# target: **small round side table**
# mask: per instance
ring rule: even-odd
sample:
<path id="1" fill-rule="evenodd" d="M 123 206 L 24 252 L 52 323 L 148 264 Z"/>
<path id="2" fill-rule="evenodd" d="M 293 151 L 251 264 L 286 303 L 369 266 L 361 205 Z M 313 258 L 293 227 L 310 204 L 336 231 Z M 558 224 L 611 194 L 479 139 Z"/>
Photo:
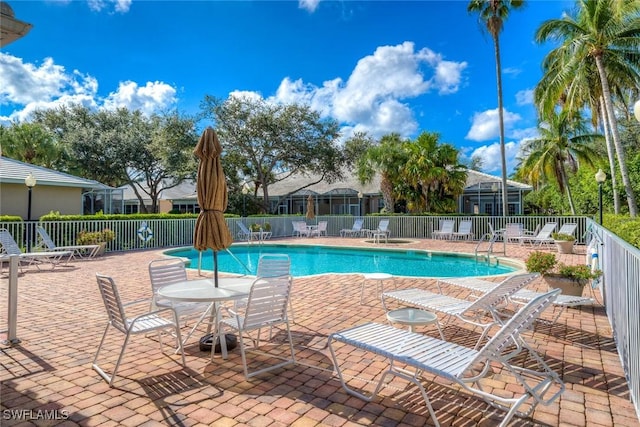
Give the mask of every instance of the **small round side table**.
<path id="1" fill-rule="evenodd" d="M 363 304 L 363 297 L 365 284 L 367 280 L 374 280 L 377 282 L 376 286 L 380 288 L 380 292 L 384 291 L 383 290 L 383 281 L 388 280 L 394 279 L 392 275 L 387 273 L 367 273 L 363 275 L 363 279 L 361 287 L 361 293 L 360 304 Z"/>
<path id="2" fill-rule="evenodd" d="M 435 324 L 439 332 L 442 339 L 445 339 L 440 328 L 437 315 L 431 312 L 414 308 L 401 308 L 399 309 L 391 310 L 386 313 L 387 320 L 391 323 L 396 323 L 408 326 L 410 332 L 414 332 L 414 326 L 420 326 L 424 325 Z"/>

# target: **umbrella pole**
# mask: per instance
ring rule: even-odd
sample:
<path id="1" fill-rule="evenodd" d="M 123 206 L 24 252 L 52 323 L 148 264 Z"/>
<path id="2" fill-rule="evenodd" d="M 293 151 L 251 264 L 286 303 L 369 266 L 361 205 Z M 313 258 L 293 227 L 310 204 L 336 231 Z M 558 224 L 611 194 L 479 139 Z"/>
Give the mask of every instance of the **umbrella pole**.
<path id="1" fill-rule="evenodd" d="M 216 288 L 218 288 L 218 266 L 217 251 L 213 250 L 214 271 L 214 283 Z"/>

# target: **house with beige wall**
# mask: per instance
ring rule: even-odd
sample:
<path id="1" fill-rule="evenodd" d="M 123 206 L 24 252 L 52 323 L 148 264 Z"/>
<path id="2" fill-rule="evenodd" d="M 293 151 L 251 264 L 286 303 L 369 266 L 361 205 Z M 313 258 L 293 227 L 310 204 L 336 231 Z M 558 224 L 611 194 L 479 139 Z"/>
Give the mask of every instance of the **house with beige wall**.
<path id="1" fill-rule="evenodd" d="M 122 202 L 121 193 L 114 192 L 112 188 L 96 181 L 89 180 L 5 157 L 0 155 L 0 215 L 15 215 L 27 220 L 29 201 L 29 189 L 24 181 L 31 173 L 35 179 L 35 184 L 31 190 L 31 219 L 35 220 L 52 211 L 57 211 L 61 214 L 93 214 L 100 210 L 106 213 L 122 213 Z"/>

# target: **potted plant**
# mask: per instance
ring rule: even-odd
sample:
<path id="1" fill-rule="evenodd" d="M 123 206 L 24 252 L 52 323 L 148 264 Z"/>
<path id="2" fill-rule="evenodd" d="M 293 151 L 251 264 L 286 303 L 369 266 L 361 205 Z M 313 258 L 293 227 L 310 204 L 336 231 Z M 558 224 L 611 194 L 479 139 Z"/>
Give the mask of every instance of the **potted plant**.
<path id="1" fill-rule="evenodd" d="M 106 228 L 101 231 L 89 232 L 83 230 L 78 233 L 77 240 L 77 244 L 82 245 L 101 245 L 96 254 L 97 255 L 102 255 L 105 253 L 106 245 L 109 242 L 115 240 L 115 232 L 110 229 Z"/>
<path id="2" fill-rule="evenodd" d="M 573 234 L 559 233 L 553 233 L 552 237 L 559 253 L 569 254 L 573 253 L 573 249 L 575 241 L 576 240 Z"/>
<path id="3" fill-rule="evenodd" d="M 561 288 L 564 295 L 581 296 L 585 285 L 590 281 L 599 277 L 602 273 L 598 270 L 592 272 L 589 266 L 585 265 L 566 265 L 558 262 L 554 253 L 535 251 L 529 255 L 525 262 L 527 271 L 532 273 L 536 272 L 540 274 L 550 288 Z"/>
<path id="4" fill-rule="evenodd" d="M 264 231 L 268 232 L 271 231 L 271 227 L 269 223 L 265 222 L 264 224 L 253 223 L 250 227 L 251 231 L 257 232 L 258 231 Z"/>

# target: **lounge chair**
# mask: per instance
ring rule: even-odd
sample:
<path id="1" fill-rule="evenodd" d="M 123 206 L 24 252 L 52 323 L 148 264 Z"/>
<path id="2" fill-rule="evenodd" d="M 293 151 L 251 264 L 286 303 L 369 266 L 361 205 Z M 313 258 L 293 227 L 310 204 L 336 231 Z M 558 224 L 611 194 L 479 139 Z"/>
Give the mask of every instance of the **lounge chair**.
<path id="1" fill-rule="evenodd" d="M 507 303 L 510 296 L 538 277 L 538 273 L 527 273 L 529 274 L 513 275 L 485 293 L 474 301 L 470 301 L 415 288 L 382 293 L 383 308 L 387 311 L 386 299 L 396 300 L 403 304 L 420 308 L 429 311 L 442 313 L 447 316 L 447 320 L 454 317 L 481 328 L 482 332 L 476 344 L 477 348 L 492 326 L 503 323 L 497 308 Z M 493 319 L 487 321 L 487 315 Z"/>
<path id="2" fill-rule="evenodd" d="M 43 262 L 51 263 L 52 269 L 61 262 L 64 257 L 68 263 L 73 253 L 72 251 L 62 251 L 30 252 L 26 253 L 22 251 L 8 230 L 4 229 L 0 229 L 0 255 L 17 255 L 20 259 L 20 264 L 33 265 L 40 269 L 39 264 Z"/>
<path id="3" fill-rule="evenodd" d="M 451 238 L 457 239 L 459 238 L 463 240 L 472 240 L 474 235 L 472 231 L 471 232 L 472 226 L 472 221 L 468 220 L 464 220 L 459 223 L 458 231 L 451 233 Z"/>
<path id="4" fill-rule="evenodd" d="M 238 239 L 244 240 L 248 242 L 256 240 L 260 241 L 263 240 L 266 232 L 260 231 L 253 231 L 249 230 L 245 224 L 239 221 L 237 224 L 240 229 L 238 233 Z M 268 232 L 270 236 L 270 234 L 272 233 Z"/>
<path id="5" fill-rule="evenodd" d="M 440 229 L 432 232 L 432 238 L 437 239 L 450 239 L 454 231 L 455 223 L 453 220 L 440 220 Z"/>
<path id="6" fill-rule="evenodd" d="M 361 235 L 362 233 L 362 228 L 364 223 L 364 219 L 356 219 L 351 229 L 341 229 L 340 232 L 340 236 L 343 237 L 356 237 Z"/>
<path id="7" fill-rule="evenodd" d="M 513 416 L 528 417 L 538 404 L 548 405 L 559 397 L 566 389 L 562 380 L 521 337 L 521 332 L 526 331 L 558 295 L 559 289 L 536 298 L 523 307 L 479 350 L 472 349 L 436 338 L 387 325 L 369 323 L 331 334 L 328 339 L 328 345 L 337 374 L 343 387 L 347 393 L 367 401 L 373 400 L 385 384 L 388 376 L 396 376 L 416 385 L 436 426 L 440 426 L 436 414 L 421 380 L 422 374 L 427 374 L 429 378 L 440 377 L 460 386 L 470 393 L 481 398 L 490 405 L 508 411 L 499 426 L 507 426 Z M 364 391 L 355 390 L 348 385 L 337 358 L 338 346 L 334 343 L 340 343 L 373 353 L 388 360 L 389 366 L 382 374 L 373 392 L 367 395 Z M 509 393 L 490 393 L 495 385 L 493 375 L 498 365 L 502 368 L 497 374 L 502 383 L 508 374 L 510 387 Z M 519 406 L 528 405 L 526 412 L 519 412 Z M 449 399 L 444 395 L 444 400 L 449 404 Z M 524 361 L 528 361 L 525 366 L 520 366 Z M 414 368 L 416 372 L 410 372 L 409 368 Z M 522 357 L 525 350 L 528 357 Z M 513 342 L 519 343 L 514 349 Z"/>
<path id="8" fill-rule="evenodd" d="M 75 258 L 84 259 L 94 258 L 100 249 L 100 245 L 76 245 L 56 246 L 55 244 L 45 229 L 41 226 L 37 226 L 36 230 L 38 234 L 39 246 L 49 251 L 72 251 L 71 259 Z"/>
<path id="9" fill-rule="evenodd" d="M 311 230 L 310 235 L 310 237 L 316 236 L 320 237 L 324 236 L 326 237 L 327 235 L 327 231 L 328 221 L 319 221 L 317 227 Z"/>
<path id="10" fill-rule="evenodd" d="M 537 235 L 533 236 L 523 236 L 519 237 L 518 241 L 522 244 L 528 243 L 534 246 L 549 245 L 554 242 L 551 236 L 557 225 L 555 222 L 551 222 L 545 224 Z"/>
<path id="11" fill-rule="evenodd" d="M 309 228 L 307 226 L 306 222 L 302 221 L 292 221 L 293 231 L 293 236 L 297 236 L 300 237 L 305 236 L 309 237 L 311 232 Z"/>
<path id="12" fill-rule="evenodd" d="M 445 284 L 464 288 L 480 294 L 484 294 L 497 286 L 500 283 L 477 278 L 446 278 L 438 280 L 437 285 L 441 292 L 441 284 Z M 554 317 L 551 322 L 555 323 L 566 307 L 589 306 L 597 303 L 593 298 L 578 296 L 559 294 L 552 304 L 560 309 Z M 509 296 L 509 300 L 517 304 L 527 303 L 545 292 L 538 292 L 527 289 L 521 289 Z"/>

